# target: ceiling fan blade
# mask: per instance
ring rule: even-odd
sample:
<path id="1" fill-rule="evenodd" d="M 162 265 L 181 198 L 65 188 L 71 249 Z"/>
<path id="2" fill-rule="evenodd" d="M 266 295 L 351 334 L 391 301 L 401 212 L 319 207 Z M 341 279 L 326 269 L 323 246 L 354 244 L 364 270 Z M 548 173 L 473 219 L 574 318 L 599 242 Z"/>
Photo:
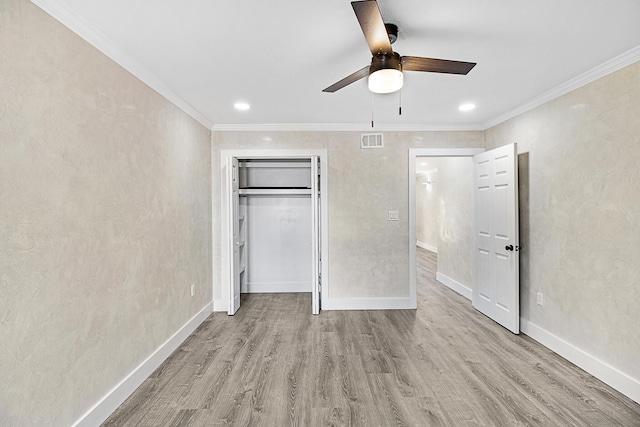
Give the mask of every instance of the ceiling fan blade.
<path id="1" fill-rule="evenodd" d="M 366 66 L 328 87 L 323 90 L 323 92 L 328 92 L 332 93 L 344 87 L 369 75 L 369 70 L 370 66 Z"/>
<path id="2" fill-rule="evenodd" d="M 369 0 L 367 1 L 356 1 L 351 3 L 368 45 L 373 55 L 383 54 L 392 55 L 393 51 L 389 39 L 377 2 Z"/>
<path id="3" fill-rule="evenodd" d="M 466 75 L 477 63 L 458 61 L 428 58 L 409 56 L 402 56 L 402 62 L 403 70 L 408 71 L 416 71 L 431 72 Z"/>

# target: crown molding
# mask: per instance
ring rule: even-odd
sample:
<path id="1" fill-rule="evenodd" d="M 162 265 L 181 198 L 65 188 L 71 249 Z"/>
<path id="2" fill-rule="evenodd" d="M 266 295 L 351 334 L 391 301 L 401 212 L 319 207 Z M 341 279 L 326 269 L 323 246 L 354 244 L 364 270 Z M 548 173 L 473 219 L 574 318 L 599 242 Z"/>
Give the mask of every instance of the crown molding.
<path id="1" fill-rule="evenodd" d="M 211 129 L 213 123 L 201 113 L 164 84 L 131 56 L 107 37 L 73 12 L 59 0 L 32 0 L 30 1 L 115 62 L 187 114 L 207 128 Z"/>
<path id="2" fill-rule="evenodd" d="M 373 127 L 368 124 L 330 123 L 296 123 L 288 124 L 284 123 L 282 124 L 215 124 L 211 127 L 211 131 L 254 131 L 258 132 L 281 131 L 316 132 L 334 132 L 338 131 L 343 132 L 375 132 L 379 131 L 396 132 L 424 132 L 447 131 L 476 131 L 483 130 L 480 124 L 464 125 L 411 124 L 377 124 Z"/>
<path id="3" fill-rule="evenodd" d="M 526 102 L 487 121 L 481 125 L 481 129 L 485 130 L 504 122 L 568 93 L 595 81 L 607 75 L 619 70 L 640 60 L 640 45 L 622 54 L 615 57 L 610 60 L 587 71 Z"/>

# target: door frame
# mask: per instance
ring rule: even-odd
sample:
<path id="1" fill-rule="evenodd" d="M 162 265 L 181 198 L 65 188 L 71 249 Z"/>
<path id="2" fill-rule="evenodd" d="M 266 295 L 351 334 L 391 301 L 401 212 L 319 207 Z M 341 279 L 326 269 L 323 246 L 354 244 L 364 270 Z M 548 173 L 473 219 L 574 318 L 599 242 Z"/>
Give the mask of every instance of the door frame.
<path id="1" fill-rule="evenodd" d="M 265 150 L 255 149 L 242 149 L 240 150 L 220 150 L 220 243 L 220 268 L 221 304 L 219 308 L 223 311 L 228 311 L 233 283 L 231 275 L 230 262 L 231 253 L 227 243 L 231 237 L 229 226 L 230 222 L 229 215 L 229 193 L 231 189 L 231 183 L 227 182 L 227 171 L 228 159 L 235 157 L 239 159 L 249 158 L 254 159 L 286 159 L 305 158 L 313 156 L 318 156 L 320 160 L 320 202 L 321 206 L 320 213 L 320 257 L 321 261 L 320 274 L 322 279 L 320 292 L 320 309 L 324 304 L 329 291 L 328 258 L 328 182 L 327 149 L 269 149 Z"/>
<path id="2" fill-rule="evenodd" d="M 408 215 L 409 219 L 409 268 L 410 290 L 410 298 L 411 308 L 417 308 L 417 273 L 416 246 L 417 242 L 416 219 L 416 190 L 415 186 L 416 168 L 417 157 L 472 157 L 477 154 L 485 152 L 485 148 L 419 148 L 417 149 L 409 149 L 408 157 L 409 165 L 408 178 L 409 184 L 409 211 Z"/>

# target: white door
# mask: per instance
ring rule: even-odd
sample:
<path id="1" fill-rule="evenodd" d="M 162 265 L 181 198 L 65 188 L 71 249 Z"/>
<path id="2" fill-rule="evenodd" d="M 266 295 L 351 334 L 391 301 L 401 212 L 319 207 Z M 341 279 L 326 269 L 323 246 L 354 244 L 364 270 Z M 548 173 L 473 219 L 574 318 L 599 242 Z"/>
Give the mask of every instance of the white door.
<path id="1" fill-rule="evenodd" d="M 312 239 L 312 314 L 319 314 L 320 308 L 320 298 L 321 284 L 320 273 L 321 269 L 320 264 L 321 261 L 320 256 L 321 251 L 320 248 L 320 225 L 319 180 L 319 156 L 311 156 L 311 191 Z"/>
<path id="2" fill-rule="evenodd" d="M 519 334 L 519 255 L 517 170 L 517 150 L 515 142 L 474 156 L 474 272 L 474 281 L 472 299 L 474 307 L 515 334 Z"/>
<path id="3" fill-rule="evenodd" d="M 230 294 L 230 298 L 228 314 L 233 316 L 240 307 L 240 290 L 241 286 L 240 279 L 240 244 L 241 244 L 239 232 L 240 232 L 239 199 L 239 164 L 237 158 L 229 158 L 227 170 L 228 174 L 227 178 L 231 185 L 229 205 L 230 210 L 229 215 L 231 235 L 229 252 L 233 255 L 230 258 L 231 262 L 230 268 L 232 285 Z"/>

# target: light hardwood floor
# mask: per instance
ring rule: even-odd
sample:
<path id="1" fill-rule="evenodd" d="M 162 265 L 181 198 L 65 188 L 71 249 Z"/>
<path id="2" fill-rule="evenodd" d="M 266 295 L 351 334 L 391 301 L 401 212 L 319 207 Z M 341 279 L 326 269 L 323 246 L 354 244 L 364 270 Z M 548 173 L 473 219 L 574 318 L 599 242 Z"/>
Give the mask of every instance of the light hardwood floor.
<path id="1" fill-rule="evenodd" d="M 312 317 L 310 294 L 261 294 L 243 295 L 241 309 L 233 318 L 223 313 L 214 313 L 185 342 L 103 425 L 108 426 L 214 426 L 218 425 L 305 426 L 597 426 L 640 426 L 640 406 L 526 336 L 512 334 L 473 309 L 469 301 L 435 281 L 436 255 L 418 247 L 418 310 L 376 311 L 327 311 Z"/>

